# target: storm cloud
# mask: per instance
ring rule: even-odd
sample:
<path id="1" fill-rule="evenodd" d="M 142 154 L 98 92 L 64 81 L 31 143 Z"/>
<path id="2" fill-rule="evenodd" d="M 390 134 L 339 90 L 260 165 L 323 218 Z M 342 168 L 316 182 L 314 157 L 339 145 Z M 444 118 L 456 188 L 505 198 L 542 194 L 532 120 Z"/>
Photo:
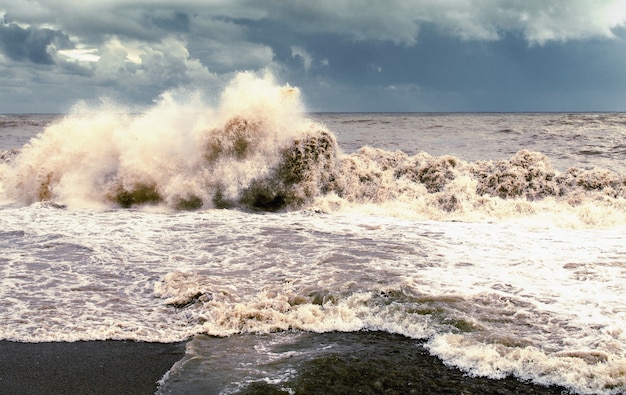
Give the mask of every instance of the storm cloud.
<path id="1" fill-rule="evenodd" d="M 11 2 L 0 0 L 0 112 L 65 111 L 77 100 L 93 100 L 108 95 L 130 103 L 147 104 L 164 91 L 174 89 L 219 90 L 237 71 L 270 71 L 280 80 L 301 87 L 310 110 L 337 111 L 527 111 L 580 110 L 626 110 L 626 0 L 480 0 L 332 0 L 308 1 L 198 0 L 99 0 L 48 0 Z"/>
<path id="2" fill-rule="evenodd" d="M 50 52 L 52 45 L 63 48 L 71 46 L 68 36 L 59 31 L 51 29 L 45 28 L 40 29 L 31 27 L 23 28 L 14 23 L 9 24 L 0 24 L 0 50 L 12 60 L 21 61 L 29 61 L 38 64 L 53 64 L 54 60 Z"/>

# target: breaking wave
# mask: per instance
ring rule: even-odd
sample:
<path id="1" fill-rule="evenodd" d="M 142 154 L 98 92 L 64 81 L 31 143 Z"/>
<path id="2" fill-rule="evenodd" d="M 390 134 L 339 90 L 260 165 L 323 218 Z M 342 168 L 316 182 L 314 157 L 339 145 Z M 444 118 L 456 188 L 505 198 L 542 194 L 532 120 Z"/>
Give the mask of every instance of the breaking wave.
<path id="1" fill-rule="evenodd" d="M 412 156 L 400 151 L 392 152 L 366 146 L 352 154 L 345 154 L 339 148 L 335 135 L 323 125 L 307 119 L 298 89 L 288 85 L 280 86 L 269 76 L 260 77 L 250 73 L 241 73 L 224 90 L 216 107 L 208 106 L 196 97 L 179 102 L 165 93 L 154 108 L 142 115 L 131 115 L 117 108 L 78 108 L 70 115 L 50 126 L 23 148 L 0 153 L 0 195 L 8 201 L 29 204 L 40 201 L 51 201 L 71 206 L 98 205 L 126 207 L 145 205 L 160 205 L 179 210 L 238 208 L 269 211 L 309 208 L 326 211 L 365 206 L 383 208 L 397 215 L 447 220 L 484 220 L 526 216 L 530 214 L 554 213 L 564 222 L 580 222 L 590 225 L 610 225 L 624 222 L 626 182 L 622 175 L 608 170 L 572 168 L 564 172 L 555 171 L 546 155 L 523 149 L 508 160 L 466 162 L 454 156 L 432 156 L 423 151 Z"/>
<path id="2" fill-rule="evenodd" d="M 186 322 L 200 333 L 216 336 L 228 336 L 240 333 L 267 333 L 291 330 L 301 330 L 320 333 L 328 332 L 383 331 L 426 340 L 425 347 L 445 361 L 447 365 L 457 366 L 471 375 L 502 379 L 510 375 L 542 385 L 566 385 L 579 393 L 613 393 L 624 386 L 624 372 L 626 361 L 618 351 L 609 352 L 600 345 L 597 350 L 562 351 L 593 338 L 596 344 L 613 344 L 623 331 L 598 327 L 584 329 L 567 321 L 576 321 L 576 316 L 556 317 L 541 311 L 529 302 L 496 294 L 479 294 L 473 297 L 419 295 L 400 289 L 389 288 L 380 284 L 367 290 L 361 289 L 353 283 L 344 284 L 339 288 L 326 288 L 289 281 L 284 283 L 265 286 L 255 294 L 248 294 L 232 284 L 223 284 L 218 276 L 171 272 L 155 285 L 155 294 L 177 309 Z"/>

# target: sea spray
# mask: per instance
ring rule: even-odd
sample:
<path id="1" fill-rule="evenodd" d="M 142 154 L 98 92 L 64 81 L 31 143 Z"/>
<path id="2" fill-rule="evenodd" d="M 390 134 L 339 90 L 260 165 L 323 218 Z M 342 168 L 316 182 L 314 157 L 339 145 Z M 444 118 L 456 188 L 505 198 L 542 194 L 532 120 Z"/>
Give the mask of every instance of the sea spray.
<path id="1" fill-rule="evenodd" d="M 605 169 L 584 169 L 573 167 L 563 172 L 554 169 L 548 156 L 524 148 L 508 159 L 465 161 L 453 155 L 434 156 L 422 151 L 414 155 L 365 146 L 350 154 L 343 153 L 334 134 L 323 125 L 307 118 L 298 88 L 276 84 L 272 76 L 241 73 L 224 89 L 216 106 L 209 106 L 195 95 L 183 101 L 165 93 L 156 105 L 144 113 L 134 115 L 110 105 L 95 109 L 79 109 L 51 126 L 21 149 L 2 152 L 0 164 L 0 192 L 6 200 L 27 204 L 39 201 L 54 201 L 71 207 L 90 205 L 129 207 L 147 205 L 161 205 L 176 210 L 236 208 L 270 211 L 310 208 L 323 211 L 369 206 L 380 212 L 397 216 L 437 220 L 488 221 L 539 215 L 553 216 L 548 220 L 570 226 L 611 226 L 626 221 L 626 182 L 621 174 Z"/>
<path id="2" fill-rule="evenodd" d="M 157 105 L 145 113 L 137 115 L 126 114 L 122 109 L 103 108 L 93 111 L 77 111 L 49 127 L 3 165 L 0 175 L 8 199 L 27 204 L 39 201 L 55 200 L 72 205 L 113 203 L 123 207 L 145 204 L 164 204 L 173 208 L 190 209 L 230 206 L 252 201 L 252 205 L 264 199 L 250 199 L 248 191 L 278 168 L 282 153 L 300 135 L 322 127 L 305 118 L 298 89 L 275 84 L 271 76 L 258 77 L 246 72 L 235 77 L 222 94 L 219 105 L 214 108 L 201 104 L 198 99 L 179 102 L 164 94 Z"/>

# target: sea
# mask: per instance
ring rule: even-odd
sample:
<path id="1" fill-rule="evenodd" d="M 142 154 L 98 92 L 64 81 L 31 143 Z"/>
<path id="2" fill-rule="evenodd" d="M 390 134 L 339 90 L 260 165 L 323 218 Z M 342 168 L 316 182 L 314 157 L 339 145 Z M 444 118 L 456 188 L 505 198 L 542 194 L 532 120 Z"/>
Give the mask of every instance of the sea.
<path id="1" fill-rule="evenodd" d="M 154 342 L 187 342 L 185 356 L 159 381 L 159 394 L 330 393 L 412 393 L 425 369 L 417 364 L 426 357 L 465 376 L 494 381 L 508 379 L 576 394 L 626 393 L 626 113 L 311 113 L 306 110 L 305 92 L 267 77 L 241 74 L 216 96 L 165 94 L 151 107 L 136 111 L 106 102 L 96 105 L 78 104 L 67 114 L 0 114 L 0 339 L 24 342 L 127 340 Z M 448 393 L 470 393 L 459 387 Z"/>

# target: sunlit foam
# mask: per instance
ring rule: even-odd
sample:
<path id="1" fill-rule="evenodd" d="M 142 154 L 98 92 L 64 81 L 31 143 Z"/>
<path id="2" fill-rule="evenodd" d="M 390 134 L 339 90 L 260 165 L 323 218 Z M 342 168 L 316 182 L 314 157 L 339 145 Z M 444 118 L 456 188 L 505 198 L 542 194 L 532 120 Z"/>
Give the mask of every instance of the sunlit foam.
<path id="1" fill-rule="evenodd" d="M 0 190 L 5 200 L 27 204 L 39 201 L 56 201 L 70 207 L 93 206 L 116 206 L 123 207 L 155 205 L 177 210 L 190 210 L 218 208 L 241 208 L 271 211 L 316 207 L 323 211 L 342 209 L 370 211 L 386 215 L 450 221 L 488 221 L 530 218 L 563 226 L 614 226 L 626 222 L 626 188 L 623 176 L 605 169 L 555 171 L 546 155 L 523 149 L 509 159 L 469 162 L 450 155 L 434 156 L 422 151 L 412 156 L 400 151 L 392 152 L 367 146 L 350 155 L 341 152 L 334 134 L 324 126 L 307 119 L 298 88 L 277 84 L 272 76 L 243 73 L 236 76 L 220 95 L 217 106 L 208 105 L 197 95 L 162 94 L 157 105 L 140 114 L 109 104 L 94 108 L 77 107 L 73 113 L 49 127 L 18 152 L 4 152 L 0 164 Z"/>
<path id="2" fill-rule="evenodd" d="M 381 330 L 427 341 L 425 346 L 446 363 L 457 367 L 471 375 L 500 379 L 510 375 L 542 385 L 564 385 L 579 393 L 612 393 L 612 388 L 621 388 L 625 386 L 626 359 L 621 345 L 623 340 L 622 331 L 599 329 L 599 325 L 579 323 L 575 313 L 550 311 L 552 307 L 495 293 L 463 294 L 421 295 L 382 285 L 365 290 L 346 284 L 342 287 L 328 289 L 292 283 L 264 287 L 255 293 L 247 293 L 233 284 L 225 285 L 215 276 L 175 272 L 168 274 L 155 288 L 155 294 L 182 311 L 188 321 L 195 323 L 198 332 L 216 336 L 226 336 L 245 333 L 270 333 L 278 331 L 299 330 L 314 332 Z"/>

